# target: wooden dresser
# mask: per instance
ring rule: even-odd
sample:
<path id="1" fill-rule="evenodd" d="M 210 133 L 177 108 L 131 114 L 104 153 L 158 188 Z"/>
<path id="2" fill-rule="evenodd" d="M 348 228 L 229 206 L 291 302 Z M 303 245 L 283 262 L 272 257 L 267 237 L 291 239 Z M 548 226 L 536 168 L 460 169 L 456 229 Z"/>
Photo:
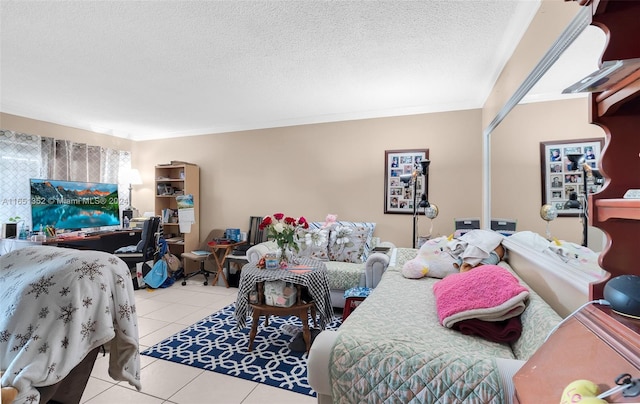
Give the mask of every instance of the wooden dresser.
<path id="1" fill-rule="evenodd" d="M 628 373 L 634 378 L 640 378 L 640 320 L 636 320 L 616 314 L 607 307 L 590 304 L 565 322 L 516 374 L 513 379 L 516 392 L 516 398 L 519 403 L 558 403 L 565 387 L 574 380 L 583 379 L 590 380 L 599 385 L 601 392 L 615 386 L 615 380 L 621 373 Z M 626 398 L 619 393 L 610 397 L 610 402 L 640 402 L 640 397 Z"/>

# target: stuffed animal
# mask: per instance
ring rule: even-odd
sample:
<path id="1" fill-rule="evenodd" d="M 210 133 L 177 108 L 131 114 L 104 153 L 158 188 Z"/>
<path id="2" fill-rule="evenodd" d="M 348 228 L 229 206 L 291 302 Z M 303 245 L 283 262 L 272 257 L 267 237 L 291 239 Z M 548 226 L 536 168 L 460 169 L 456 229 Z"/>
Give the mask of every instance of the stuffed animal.
<path id="1" fill-rule="evenodd" d="M 504 237 L 498 233 L 492 231 L 475 229 L 457 238 L 441 236 L 427 241 L 419 250 L 415 258 L 406 262 L 403 266 L 402 273 L 405 278 L 416 279 L 424 277 L 443 278 L 450 274 L 467 271 L 481 264 L 498 264 L 504 257 L 505 251 L 501 243 Z"/>
<path id="2" fill-rule="evenodd" d="M 591 381 L 587 380 L 575 380 L 568 385 L 563 391 L 560 404 L 578 403 L 583 404 L 606 404 L 608 401 L 597 398 L 599 391 L 598 385 Z"/>
<path id="3" fill-rule="evenodd" d="M 435 255 L 429 257 L 419 254 L 413 259 L 406 262 L 403 267 L 402 271 L 403 277 L 414 279 L 421 278 L 427 276 L 435 278 L 443 278 L 448 275 L 459 272 L 455 266 L 455 259 L 450 255 L 442 252 L 441 254 Z"/>

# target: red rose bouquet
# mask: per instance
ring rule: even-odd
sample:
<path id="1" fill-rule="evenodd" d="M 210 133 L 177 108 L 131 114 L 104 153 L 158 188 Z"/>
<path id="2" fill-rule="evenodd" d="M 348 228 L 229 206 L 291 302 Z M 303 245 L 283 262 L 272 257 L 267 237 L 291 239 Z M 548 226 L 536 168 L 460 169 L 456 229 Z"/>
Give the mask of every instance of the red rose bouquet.
<path id="1" fill-rule="evenodd" d="M 287 250 L 291 251 L 293 248 L 296 252 L 299 250 L 298 241 L 298 229 L 306 229 L 309 227 L 308 223 L 304 217 L 295 218 L 286 216 L 282 213 L 276 213 L 271 216 L 266 216 L 263 220 L 259 227 L 262 230 L 267 230 L 267 235 L 268 239 L 275 241 L 281 251 L 281 261 L 286 260 Z"/>

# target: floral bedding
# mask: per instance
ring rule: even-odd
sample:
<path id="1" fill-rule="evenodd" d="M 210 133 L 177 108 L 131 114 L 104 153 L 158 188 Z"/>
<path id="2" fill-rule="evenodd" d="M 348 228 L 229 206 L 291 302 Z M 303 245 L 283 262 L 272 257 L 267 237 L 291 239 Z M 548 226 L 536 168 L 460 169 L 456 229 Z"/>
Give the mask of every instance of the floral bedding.
<path id="1" fill-rule="evenodd" d="M 331 355 L 331 374 L 332 395 L 337 402 L 401 402 L 405 403 L 444 402 L 451 403 L 460 402 L 499 403 L 507 401 L 496 366 L 496 358 L 527 360 L 542 343 L 548 332 L 560 321 L 560 317 L 532 290 L 525 310 L 521 317 L 523 328 L 522 335 L 517 342 L 510 344 L 491 342 L 476 336 L 470 336 L 439 325 L 432 286 L 439 278 L 406 279 L 399 270 L 404 262 L 416 255 L 416 249 L 397 249 L 395 267 L 390 266 L 373 292 L 342 325 Z M 500 263 L 505 267 L 511 270 L 506 263 Z"/>
<path id="2" fill-rule="evenodd" d="M 4 372 L 1 381 L 3 387 L 12 386 L 18 389 L 17 403 L 40 401 L 37 387 L 53 385 L 61 380 L 95 348 L 110 342 L 109 374 L 115 379 L 125 381 L 140 390 L 140 366 L 138 350 L 138 330 L 133 289 L 129 270 L 124 262 L 113 255 L 104 252 L 75 250 L 48 246 L 35 246 L 13 251 L 0 257 L 0 363 L 0 369 Z"/>

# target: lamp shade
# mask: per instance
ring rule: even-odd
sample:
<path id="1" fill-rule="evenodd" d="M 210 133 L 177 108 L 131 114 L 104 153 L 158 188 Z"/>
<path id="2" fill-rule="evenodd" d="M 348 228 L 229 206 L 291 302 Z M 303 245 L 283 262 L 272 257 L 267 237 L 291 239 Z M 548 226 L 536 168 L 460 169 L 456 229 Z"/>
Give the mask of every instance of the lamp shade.
<path id="1" fill-rule="evenodd" d="M 428 173 L 428 169 L 430 164 L 430 160 L 426 159 L 420 162 L 421 166 L 421 173 L 422 175 L 426 175 Z"/>
<path id="2" fill-rule="evenodd" d="M 432 203 L 431 202 L 430 206 L 425 209 L 425 216 L 430 219 L 434 219 L 438 216 L 439 212 L 438 206 Z"/>
<path id="3" fill-rule="evenodd" d="M 405 184 L 409 184 L 411 181 L 413 177 L 412 178 L 412 174 L 403 174 L 399 176 L 401 182 Z"/>
<path id="4" fill-rule="evenodd" d="M 138 169 L 130 169 L 128 175 L 128 183 L 134 185 L 138 185 L 143 183 L 141 177 L 140 173 Z"/>
<path id="5" fill-rule="evenodd" d="M 584 159 L 584 155 L 583 154 L 575 153 L 571 153 L 566 155 L 567 158 L 570 162 L 571 163 L 568 168 L 571 172 L 577 170 L 580 164 Z"/>
<path id="6" fill-rule="evenodd" d="M 426 194 L 422 194 L 421 199 L 421 200 L 419 203 L 418 207 L 422 208 L 426 208 L 430 206 L 430 204 L 427 198 Z"/>

